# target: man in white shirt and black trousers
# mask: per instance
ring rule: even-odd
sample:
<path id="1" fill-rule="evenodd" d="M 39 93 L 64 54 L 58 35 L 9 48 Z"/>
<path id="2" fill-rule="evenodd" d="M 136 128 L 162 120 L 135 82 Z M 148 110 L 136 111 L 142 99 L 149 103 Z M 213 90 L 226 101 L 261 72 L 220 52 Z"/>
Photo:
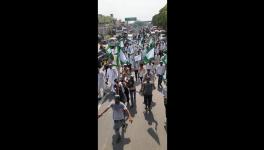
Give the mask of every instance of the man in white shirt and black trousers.
<path id="1" fill-rule="evenodd" d="M 150 60 L 149 62 L 146 66 L 146 69 L 150 71 L 154 70 L 153 69 L 152 62 Z"/>
<path id="2" fill-rule="evenodd" d="M 115 95 L 115 102 L 110 104 L 99 116 L 98 114 L 98 118 L 102 116 L 103 114 L 109 110 L 109 108 L 112 108 L 113 112 L 114 127 L 115 133 L 117 136 L 117 141 L 115 142 L 119 143 L 121 139 L 120 130 L 121 126 L 123 130 L 122 135 L 126 131 L 127 125 L 125 122 L 125 118 L 124 111 L 128 114 L 129 118 L 128 118 L 131 123 L 133 121 L 130 113 L 124 103 L 120 102 L 120 97 L 119 95 Z"/>
<path id="3" fill-rule="evenodd" d="M 118 77 L 118 73 L 117 70 L 112 68 L 112 64 L 109 64 L 109 68 L 107 70 L 106 77 L 106 81 L 109 82 L 109 80 L 111 84 L 111 88 L 110 86 L 112 93 L 116 92 L 114 90 L 115 79 L 119 78 Z"/>
<path id="4" fill-rule="evenodd" d="M 160 88 L 161 87 L 162 89 L 162 83 L 164 72 L 165 74 L 165 68 L 166 70 L 165 65 L 164 66 L 162 61 L 159 62 L 161 63 L 157 66 L 156 71 L 158 78 L 158 88 Z"/>

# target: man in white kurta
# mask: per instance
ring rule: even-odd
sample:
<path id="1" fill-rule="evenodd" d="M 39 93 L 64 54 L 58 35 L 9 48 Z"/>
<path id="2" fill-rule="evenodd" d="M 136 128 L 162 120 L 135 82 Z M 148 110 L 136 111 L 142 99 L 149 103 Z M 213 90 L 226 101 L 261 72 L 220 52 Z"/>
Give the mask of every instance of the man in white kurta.
<path id="1" fill-rule="evenodd" d="M 109 65 L 109 67 L 107 71 L 107 76 L 108 80 L 111 84 L 111 91 L 114 92 L 113 84 L 114 85 L 115 84 L 114 80 L 118 78 L 118 74 L 117 70 L 112 68 L 112 65 Z"/>
<path id="2" fill-rule="evenodd" d="M 135 65 L 134 54 L 129 54 L 128 57 L 128 61 L 130 65 L 131 63 L 131 69 L 134 69 Z"/>
<path id="3" fill-rule="evenodd" d="M 166 69 L 164 64 L 163 66 L 163 62 L 161 60 L 160 65 L 157 66 L 156 71 L 158 78 L 159 76 L 158 81 L 158 87 L 162 87 L 162 83 L 161 85 L 163 79 L 163 75 L 164 75 Z"/>

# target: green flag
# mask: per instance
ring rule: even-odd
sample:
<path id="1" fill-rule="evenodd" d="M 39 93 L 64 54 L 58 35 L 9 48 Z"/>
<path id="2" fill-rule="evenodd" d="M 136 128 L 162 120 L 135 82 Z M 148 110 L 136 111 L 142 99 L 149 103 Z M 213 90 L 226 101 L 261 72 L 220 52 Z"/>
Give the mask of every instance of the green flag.
<path id="1" fill-rule="evenodd" d="M 113 54 L 114 58 L 112 65 L 118 67 L 120 66 L 120 61 L 118 55 L 114 55 Z"/>
<path id="2" fill-rule="evenodd" d="M 149 49 L 151 49 L 155 47 L 155 44 L 153 38 L 151 38 L 149 42 Z"/>
<path id="3" fill-rule="evenodd" d="M 167 54 L 165 54 L 165 55 L 161 57 L 161 61 L 165 64 L 167 64 Z"/>
<path id="4" fill-rule="evenodd" d="M 112 52 L 110 48 L 108 48 L 106 52 L 108 53 L 106 54 L 111 54 Z"/>
<path id="5" fill-rule="evenodd" d="M 121 47 L 120 46 L 116 46 L 115 51 L 116 52 L 115 55 L 119 55 L 120 51 L 121 51 Z"/>
<path id="6" fill-rule="evenodd" d="M 152 48 L 144 57 L 144 64 L 146 64 L 150 62 L 154 57 L 154 48 Z"/>
<path id="7" fill-rule="evenodd" d="M 108 58 L 112 58 L 113 56 L 112 57 L 112 52 L 110 48 L 109 47 L 106 51 L 106 54 Z"/>
<path id="8" fill-rule="evenodd" d="M 143 57 L 144 57 L 148 54 L 146 53 L 150 53 L 148 52 L 153 49 L 154 48 L 152 48 L 149 46 L 148 46 L 144 49 L 143 53 Z"/>
<path id="9" fill-rule="evenodd" d="M 121 46 L 120 48 L 119 43 L 115 48 L 115 54 L 113 54 L 114 59 L 113 60 L 113 66 L 119 67 L 120 65 L 120 60 L 119 55 L 121 50 Z"/>

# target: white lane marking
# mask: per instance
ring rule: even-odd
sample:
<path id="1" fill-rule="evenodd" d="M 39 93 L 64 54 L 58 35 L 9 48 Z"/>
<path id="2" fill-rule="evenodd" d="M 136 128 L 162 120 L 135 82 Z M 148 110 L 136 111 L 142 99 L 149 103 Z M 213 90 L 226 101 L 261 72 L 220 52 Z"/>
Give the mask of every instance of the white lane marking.
<path id="1" fill-rule="evenodd" d="M 101 104 L 99 104 L 98 107 L 98 112 L 101 106 Z"/>

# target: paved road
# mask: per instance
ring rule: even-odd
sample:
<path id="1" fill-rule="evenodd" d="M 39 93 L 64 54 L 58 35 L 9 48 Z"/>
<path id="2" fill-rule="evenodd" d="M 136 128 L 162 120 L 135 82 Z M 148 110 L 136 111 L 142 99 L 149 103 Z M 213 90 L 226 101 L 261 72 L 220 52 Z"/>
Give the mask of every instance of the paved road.
<path id="1" fill-rule="evenodd" d="M 129 109 L 133 117 L 133 123 L 131 124 L 127 121 L 128 125 L 129 124 L 126 132 L 121 142 L 117 144 L 115 142 L 116 139 L 114 135 L 112 115 L 112 111 L 111 109 L 100 118 L 98 120 L 98 150 L 167 150 L 167 133 L 165 123 L 166 120 L 165 115 L 165 111 L 162 93 L 156 89 L 153 93 L 153 103 L 152 112 L 148 113 L 145 112 L 145 107 L 143 103 L 143 98 L 138 92 L 140 88 L 140 84 L 135 88 L 137 89 L 136 100 L 136 107 Z M 100 107 L 98 107 L 98 111 L 101 113 L 109 104 L 113 100 L 113 96 L 108 96 L 100 102 Z M 156 78 L 155 83 L 157 87 L 157 80 Z"/>

